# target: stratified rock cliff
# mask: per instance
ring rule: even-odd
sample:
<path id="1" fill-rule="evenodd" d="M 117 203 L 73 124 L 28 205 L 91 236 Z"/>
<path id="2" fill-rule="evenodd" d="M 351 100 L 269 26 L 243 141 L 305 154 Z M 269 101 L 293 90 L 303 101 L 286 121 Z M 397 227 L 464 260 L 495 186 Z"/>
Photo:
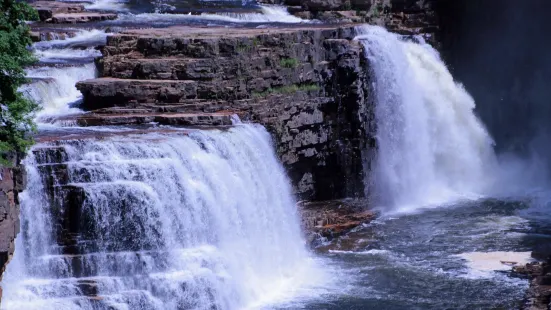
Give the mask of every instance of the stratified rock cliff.
<path id="1" fill-rule="evenodd" d="M 16 235 L 19 233 L 19 193 L 24 190 L 26 181 L 25 172 L 23 166 L 15 166 L 16 160 L 12 159 L 14 167 L 0 167 L 0 275 L 3 273 L 14 252 L 15 245 L 14 243 Z M 1 296 L 1 287 L 0 289 L 0 298 Z"/>
<path id="2" fill-rule="evenodd" d="M 239 114 L 242 119 L 263 124 L 273 133 L 277 150 L 288 171 L 299 197 L 307 199 L 325 199 L 363 196 L 363 167 L 372 139 L 369 135 L 371 114 L 369 102 L 366 64 L 360 43 L 352 40 L 355 34 L 352 26 L 315 26 L 283 29 L 244 29 L 175 27 L 163 29 L 129 30 L 109 37 L 103 52 L 104 57 L 98 63 L 103 78 L 81 82 L 76 85 L 84 95 L 83 108 L 93 112 L 74 120 L 81 125 L 93 125 L 156 122 L 174 125 L 228 125 L 230 114 Z"/>

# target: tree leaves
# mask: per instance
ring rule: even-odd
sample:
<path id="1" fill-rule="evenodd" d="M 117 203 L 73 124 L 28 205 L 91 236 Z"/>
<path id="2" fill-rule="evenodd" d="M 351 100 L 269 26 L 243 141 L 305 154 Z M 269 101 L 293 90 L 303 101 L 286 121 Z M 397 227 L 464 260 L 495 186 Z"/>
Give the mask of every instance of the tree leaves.
<path id="1" fill-rule="evenodd" d="M 32 43 L 28 27 L 25 21 L 39 19 L 36 10 L 23 2 L 11 0 L 0 0 L 0 154 L 5 154 L 12 151 L 25 152 L 33 143 L 31 134 L 37 129 L 33 121 L 34 114 L 38 109 L 38 105 L 24 97 L 17 89 L 26 82 L 24 67 L 33 64 L 36 60 L 29 48 Z"/>

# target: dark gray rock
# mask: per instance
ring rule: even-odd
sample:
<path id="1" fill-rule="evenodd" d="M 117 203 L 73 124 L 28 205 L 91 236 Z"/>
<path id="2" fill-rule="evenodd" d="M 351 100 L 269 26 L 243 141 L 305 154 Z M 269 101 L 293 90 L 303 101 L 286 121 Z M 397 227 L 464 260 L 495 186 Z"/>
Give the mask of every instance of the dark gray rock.
<path id="1" fill-rule="evenodd" d="M 364 196 L 363 167 L 365 161 L 364 150 L 371 145 L 369 141 L 371 106 L 368 96 L 367 66 L 360 43 L 353 41 L 354 28 L 350 26 L 316 26 L 269 29 L 242 29 L 177 27 L 162 29 L 129 30 L 109 37 L 103 50 L 104 58 L 98 63 L 103 77 L 78 83 L 77 87 L 84 95 L 82 107 L 94 113 L 77 120 L 78 124 L 135 124 L 166 115 L 164 121 L 169 123 L 182 117 L 173 117 L 172 113 L 194 114 L 223 112 L 236 113 L 245 119 L 265 125 L 273 134 L 276 149 L 289 174 L 298 197 L 308 199 L 327 199 Z M 226 124 L 226 121 L 216 122 L 214 117 L 211 124 Z"/>

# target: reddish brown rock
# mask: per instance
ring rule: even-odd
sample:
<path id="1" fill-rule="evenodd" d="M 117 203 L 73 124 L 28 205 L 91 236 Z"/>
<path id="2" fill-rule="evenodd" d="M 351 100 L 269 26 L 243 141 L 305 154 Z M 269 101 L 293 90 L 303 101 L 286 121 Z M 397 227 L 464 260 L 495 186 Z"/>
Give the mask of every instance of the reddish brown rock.
<path id="1" fill-rule="evenodd" d="M 45 21 L 52 18 L 55 14 L 72 13 L 80 13 L 84 11 L 84 5 L 80 3 L 65 2 L 49 1 L 37 1 L 30 4 L 38 11 L 40 20 Z"/>
<path id="2" fill-rule="evenodd" d="M 375 217 L 375 213 L 366 209 L 367 203 L 361 200 L 335 200 L 331 201 L 311 202 L 303 202 L 299 203 L 299 209 L 301 213 L 302 225 L 305 231 L 311 233 L 330 239 L 344 235 L 362 224 L 372 221 Z"/>
<path id="3" fill-rule="evenodd" d="M 513 271 L 519 274 L 526 276 L 530 279 L 530 286 L 526 292 L 524 304 L 522 305 L 521 309 L 530 310 L 547 310 L 551 304 L 551 265 L 548 260 L 547 262 L 534 262 L 519 266 L 513 267 Z"/>
<path id="4" fill-rule="evenodd" d="M 18 194 L 24 190 L 26 180 L 25 169 L 21 166 L 16 166 L 9 168 L 0 166 L 0 278 L 13 254 L 15 247 L 15 238 L 19 231 L 19 203 Z M 12 161 L 15 166 L 16 160 L 14 158 Z"/>

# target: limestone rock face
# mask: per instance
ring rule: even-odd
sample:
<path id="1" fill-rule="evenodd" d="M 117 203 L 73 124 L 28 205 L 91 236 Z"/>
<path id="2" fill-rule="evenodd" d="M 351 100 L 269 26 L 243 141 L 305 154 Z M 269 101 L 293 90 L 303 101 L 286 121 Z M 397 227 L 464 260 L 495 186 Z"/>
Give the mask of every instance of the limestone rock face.
<path id="1" fill-rule="evenodd" d="M 130 30 L 108 37 L 107 44 L 102 50 L 104 57 L 97 62 L 102 78 L 79 82 L 76 87 L 84 94 L 82 107 L 92 113 L 75 120 L 79 125 L 134 124 L 152 121 L 173 124 L 228 125 L 230 114 L 237 114 L 244 120 L 263 124 L 272 132 L 277 151 L 290 176 L 298 197 L 306 199 L 329 199 L 347 197 L 359 197 L 363 195 L 363 168 L 366 150 L 371 145 L 369 136 L 372 116 L 366 60 L 360 44 L 354 40 L 354 26 L 315 26 L 269 29 L 246 29 L 175 27 L 163 29 Z M 186 122 L 193 119 L 204 122 Z M 202 118 L 189 118 L 191 114 Z"/>

